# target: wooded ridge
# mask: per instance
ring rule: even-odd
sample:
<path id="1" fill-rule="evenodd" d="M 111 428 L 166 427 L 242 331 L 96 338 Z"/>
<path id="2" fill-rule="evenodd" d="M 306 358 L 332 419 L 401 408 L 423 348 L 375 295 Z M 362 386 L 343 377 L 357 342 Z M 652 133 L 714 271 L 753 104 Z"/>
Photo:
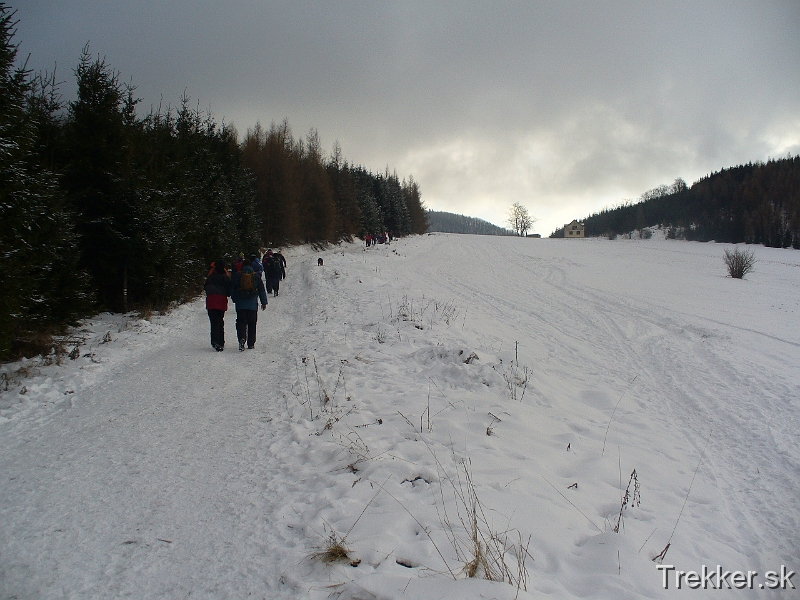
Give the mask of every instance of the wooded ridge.
<path id="1" fill-rule="evenodd" d="M 493 224 L 487 221 L 477 218 L 447 212 L 427 210 L 428 225 L 428 232 L 435 232 L 488 235 L 516 235 L 513 231 Z"/>
<path id="2" fill-rule="evenodd" d="M 676 179 L 673 184 L 660 186 L 643 194 L 637 202 L 629 202 L 613 209 L 606 209 L 585 218 L 586 236 L 613 236 L 653 226 L 661 226 L 667 230 L 667 237 L 701 241 L 761 244 L 765 246 L 800 249 L 800 155 L 786 158 L 746 164 L 715 172 L 697 181 L 690 187 L 681 179 Z M 563 237 L 563 228 L 554 232 L 550 237 Z"/>

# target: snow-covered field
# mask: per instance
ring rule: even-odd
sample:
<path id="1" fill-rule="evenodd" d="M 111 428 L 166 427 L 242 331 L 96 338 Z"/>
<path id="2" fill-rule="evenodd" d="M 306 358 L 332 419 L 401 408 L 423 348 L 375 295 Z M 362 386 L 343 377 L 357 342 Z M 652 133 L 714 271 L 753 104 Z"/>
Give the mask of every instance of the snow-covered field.
<path id="1" fill-rule="evenodd" d="M 202 299 L 148 321 L 103 315 L 84 324 L 79 358 L 48 366 L 36 361 L 4 365 L 0 410 L 0 598 L 529 598 L 800 597 L 798 590 L 762 590 L 800 567 L 800 252 L 754 247 L 757 268 L 742 281 L 727 278 L 722 260 L 724 245 L 657 240 L 544 240 L 436 234 L 369 248 L 351 244 L 318 254 L 305 247 L 287 250 L 288 278 L 260 318 L 256 349 L 237 352 L 232 308 L 226 318 L 227 351 L 213 352 Z M 676 571 L 703 571 L 714 572 L 694 590 L 690 574 L 676 590 Z M 510 583 L 465 577 L 470 566 L 504 575 Z M 341 561 L 324 561 L 332 539 L 349 551 Z M 736 571 L 756 571 L 740 590 Z M 486 563 L 472 564 L 476 538 Z M 782 582 L 800 588 L 800 574 Z"/>

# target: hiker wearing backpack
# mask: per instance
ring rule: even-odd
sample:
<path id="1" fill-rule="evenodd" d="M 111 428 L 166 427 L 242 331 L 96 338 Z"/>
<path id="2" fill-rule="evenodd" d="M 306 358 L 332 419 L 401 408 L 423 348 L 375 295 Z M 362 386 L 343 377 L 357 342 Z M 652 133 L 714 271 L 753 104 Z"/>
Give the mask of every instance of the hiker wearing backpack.
<path id="1" fill-rule="evenodd" d="M 228 306 L 227 298 L 231 293 L 231 280 L 227 272 L 224 260 L 218 260 L 213 263 L 212 268 L 205 281 L 204 286 L 206 293 L 206 306 L 210 321 L 211 346 L 219 352 L 224 350 L 224 316 Z"/>
<path id="2" fill-rule="evenodd" d="M 245 263 L 244 261 L 244 257 L 243 253 L 239 253 L 239 254 L 233 263 L 233 268 L 234 272 L 241 272 L 242 269 Z"/>
<path id="3" fill-rule="evenodd" d="M 259 259 L 257 254 L 251 254 L 249 257 L 250 264 L 253 269 L 255 274 L 260 278 L 264 270 L 261 262 Z"/>
<path id="4" fill-rule="evenodd" d="M 262 259 L 262 264 L 265 283 L 267 295 L 273 292 L 267 272 L 268 266 L 271 261 L 273 253 L 271 249 L 268 249 L 265 253 Z"/>
<path id="5" fill-rule="evenodd" d="M 286 272 L 285 270 L 287 263 L 285 258 L 279 249 L 275 252 L 274 256 L 278 257 L 280 261 L 281 265 L 281 275 L 280 279 L 286 279 Z"/>
<path id="6" fill-rule="evenodd" d="M 267 297 L 262 278 L 255 274 L 251 266 L 246 264 L 239 273 L 234 273 L 231 283 L 231 298 L 234 302 L 237 314 L 236 325 L 237 337 L 239 341 L 239 350 L 243 351 L 246 345 L 248 349 L 253 349 L 256 339 L 256 328 L 259 299 L 261 303 L 261 311 L 265 310 L 267 305 Z"/>
<path id="7" fill-rule="evenodd" d="M 283 265 L 281 261 L 281 257 L 277 254 L 273 254 L 266 263 L 265 274 L 267 282 L 266 284 L 267 290 L 271 290 L 274 296 L 278 296 L 280 281 L 282 277 Z"/>

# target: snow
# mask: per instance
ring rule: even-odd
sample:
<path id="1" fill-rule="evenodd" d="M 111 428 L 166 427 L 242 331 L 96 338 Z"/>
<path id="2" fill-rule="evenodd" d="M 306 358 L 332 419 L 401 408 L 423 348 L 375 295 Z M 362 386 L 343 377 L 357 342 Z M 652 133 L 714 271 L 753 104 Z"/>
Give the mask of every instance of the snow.
<path id="1" fill-rule="evenodd" d="M 367 249 L 353 243 L 318 253 L 306 247 L 287 249 L 288 277 L 259 319 L 255 350 L 236 351 L 233 309 L 226 316 L 227 349 L 219 354 L 210 348 L 208 319 L 201 299 L 148 321 L 102 314 L 79 327 L 80 357 L 3 364 L 0 417 L 0 598 L 499 598 L 579 598 L 764 597 L 768 571 L 800 571 L 800 252 L 753 246 L 757 267 L 743 281 L 727 278 L 721 256 L 726 245 L 662 240 L 550 240 L 438 234 L 410 238 Z M 497 542 L 511 583 L 466 577 L 473 505 L 479 534 Z M 675 577 L 652 560 L 670 543 L 662 564 L 684 571 L 755 571 L 754 589 L 728 590 L 732 575 L 719 582 L 727 590 L 675 588 Z M 345 561 L 323 561 L 330 539 L 350 550 Z M 630 495 L 618 533 L 614 532 L 626 488 Z M 771 593 L 777 597 L 799 597 L 792 588 Z"/>

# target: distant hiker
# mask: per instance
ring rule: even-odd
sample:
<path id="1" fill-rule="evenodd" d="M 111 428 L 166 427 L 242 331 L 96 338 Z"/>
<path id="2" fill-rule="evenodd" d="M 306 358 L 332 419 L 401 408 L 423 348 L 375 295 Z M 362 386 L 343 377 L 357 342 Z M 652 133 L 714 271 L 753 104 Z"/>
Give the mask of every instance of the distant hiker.
<path id="1" fill-rule="evenodd" d="M 274 256 L 278 257 L 281 263 L 281 279 L 286 279 L 286 270 L 285 270 L 287 263 L 285 258 L 279 249 L 275 252 Z"/>
<path id="2" fill-rule="evenodd" d="M 259 259 L 257 254 L 251 254 L 249 257 L 249 263 L 255 272 L 260 278 L 264 270 L 262 264 Z"/>
<path id="3" fill-rule="evenodd" d="M 323 266 L 323 259 L 321 256 L 319 259 L 318 257 L 318 263 L 317 261 L 318 266 Z"/>
<path id="4" fill-rule="evenodd" d="M 270 260 L 273 253 L 271 249 L 268 249 L 265 253 L 262 259 L 262 267 L 264 271 L 265 272 L 266 272 L 266 268 L 269 261 Z M 266 273 L 265 276 L 266 278 Z"/>
<path id="5" fill-rule="evenodd" d="M 365 241 L 366 247 L 370 247 L 371 243 L 371 239 L 372 239 L 370 234 L 367 234 L 365 237 Z"/>
<path id="6" fill-rule="evenodd" d="M 243 351 L 246 345 L 248 349 L 253 349 L 256 339 L 256 327 L 258 312 L 258 304 L 260 298 L 262 311 L 266 309 L 267 303 L 267 297 L 263 282 L 260 277 L 255 274 L 253 268 L 249 265 L 245 265 L 240 273 L 234 273 L 231 282 L 231 297 L 235 305 L 237 314 L 236 325 L 237 337 L 239 341 L 239 350 Z"/>
<path id="7" fill-rule="evenodd" d="M 231 293 L 231 280 L 225 268 L 225 260 L 218 260 L 213 263 L 213 269 L 206 278 L 204 285 L 206 293 L 206 306 L 210 321 L 211 346 L 219 352 L 224 350 L 224 316 L 228 306 L 227 298 Z"/>
<path id="8" fill-rule="evenodd" d="M 268 272 L 268 267 L 272 259 L 273 253 L 272 249 L 268 249 L 265 253 L 262 259 L 262 263 L 265 285 L 267 294 L 272 294 L 273 290 L 269 279 Z"/>
<path id="9" fill-rule="evenodd" d="M 243 253 L 239 253 L 238 257 L 235 260 L 233 264 L 233 268 L 234 272 L 241 272 L 242 269 L 244 265 L 244 257 Z"/>
<path id="10" fill-rule="evenodd" d="M 280 281 L 282 277 L 283 269 L 281 258 L 278 254 L 274 254 L 270 256 L 265 265 L 265 270 L 266 286 L 267 290 L 272 292 L 274 296 L 279 296 L 279 291 Z"/>

